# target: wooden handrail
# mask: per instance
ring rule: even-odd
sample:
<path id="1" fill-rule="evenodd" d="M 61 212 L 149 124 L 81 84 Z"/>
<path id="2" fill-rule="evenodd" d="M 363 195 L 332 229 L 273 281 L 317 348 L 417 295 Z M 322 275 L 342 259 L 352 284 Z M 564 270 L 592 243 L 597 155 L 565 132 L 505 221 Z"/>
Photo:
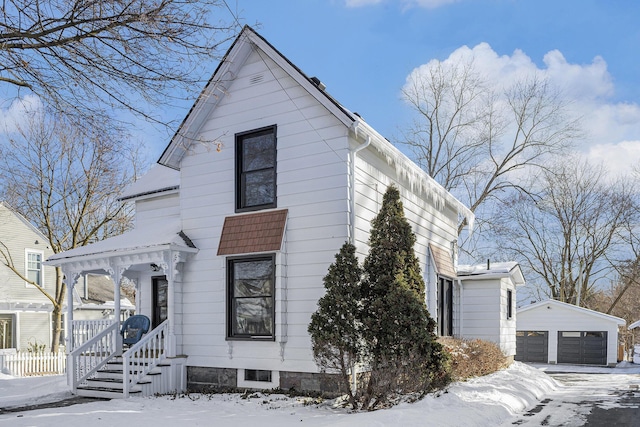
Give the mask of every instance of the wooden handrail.
<path id="1" fill-rule="evenodd" d="M 77 386 L 107 363 L 110 359 L 116 355 L 118 347 L 119 321 L 114 321 L 111 325 L 69 353 L 68 369 L 72 379 L 73 392 L 77 392 Z"/>

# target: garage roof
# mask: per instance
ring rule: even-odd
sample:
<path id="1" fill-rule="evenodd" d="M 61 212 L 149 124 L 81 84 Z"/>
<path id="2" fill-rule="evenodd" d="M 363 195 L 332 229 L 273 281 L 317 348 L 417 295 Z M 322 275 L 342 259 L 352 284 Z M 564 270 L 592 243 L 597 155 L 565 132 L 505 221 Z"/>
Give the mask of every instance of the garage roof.
<path id="1" fill-rule="evenodd" d="M 624 326 L 627 322 L 621 318 L 596 311 L 570 304 L 550 299 L 532 304 L 517 309 L 518 314 L 532 310 L 540 309 L 546 307 L 557 307 L 575 311 L 581 313 L 601 318 L 605 320 L 612 321 L 620 326 Z"/>

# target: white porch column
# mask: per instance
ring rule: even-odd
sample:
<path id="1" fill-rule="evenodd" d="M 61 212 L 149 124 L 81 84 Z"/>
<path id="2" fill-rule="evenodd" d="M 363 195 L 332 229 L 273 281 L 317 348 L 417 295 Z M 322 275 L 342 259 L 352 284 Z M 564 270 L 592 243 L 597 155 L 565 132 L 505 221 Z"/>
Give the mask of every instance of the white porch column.
<path id="1" fill-rule="evenodd" d="M 169 321 L 167 343 L 167 357 L 174 357 L 182 352 L 182 324 L 183 320 L 182 303 L 182 278 L 180 273 L 179 266 L 184 262 L 186 255 L 180 252 L 175 252 L 171 251 L 164 254 L 164 261 L 162 265 L 168 283 L 167 296 L 167 317 Z"/>
<path id="2" fill-rule="evenodd" d="M 73 291 L 80 275 L 79 271 L 72 270 L 71 268 L 62 266 L 61 269 L 64 276 L 63 280 L 66 285 L 66 308 L 64 329 L 65 331 L 65 347 L 67 356 L 75 348 L 75 344 L 73 338 Z"/>
<path id="3" fill-rule="evenodd" d="M 122 265 L 112 262 L 110 266 L 111 267 L 109 273 L 112 278 L 114 282 L 114 321 L 120 324 L 121 304 L 121 297 L 120 284 L 125 271 L 131 266 L 129 265 Z M 123 344 L 121 339 L 117 338 L 117 334 L 116 339 L 115 347 L 118 354 L 122 354 L 122 346 Z"/>
<path id="4" fill-rule="evenodd" d="M 64 276 L 63 280 L 67 287 L 66 292 L 66 309 L 64 329 L 65 329 L 65 352 L 67 356 L 67 386 L 73 386 L 73 373 L 75 368 L 70 356 L 75 346 L 73 335 L 73 291 L 79 277 L 80 273 L 71 269 L 71 268 L 62 266 L 61 269 Z"/>

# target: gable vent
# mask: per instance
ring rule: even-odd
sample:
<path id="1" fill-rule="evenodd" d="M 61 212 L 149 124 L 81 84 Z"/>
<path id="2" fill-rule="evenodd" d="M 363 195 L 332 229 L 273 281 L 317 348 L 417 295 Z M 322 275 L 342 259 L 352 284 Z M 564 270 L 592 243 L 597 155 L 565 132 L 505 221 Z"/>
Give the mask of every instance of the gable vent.
<path id="1" fill-rule="evenodd" d="M 264 79 L 264 75 L 262 74 L 258 75 L 256 75 L 251 77 L 250 80 L 250 84 L 256 84 L 262 82 Z"/>

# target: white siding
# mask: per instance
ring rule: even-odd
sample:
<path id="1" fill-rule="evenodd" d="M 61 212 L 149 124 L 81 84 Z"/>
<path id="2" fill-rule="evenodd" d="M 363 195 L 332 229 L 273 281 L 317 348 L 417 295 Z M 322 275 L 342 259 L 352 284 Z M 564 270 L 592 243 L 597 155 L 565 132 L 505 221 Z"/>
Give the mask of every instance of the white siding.
<path id="1" fill-rule="evenodd" d="M 151 197 L 136 201 L 136 223 L 138 226 L 147 222 L 151 222 L 165 219 L 168 217 L 179 217 L 180 213 L 180 208 L 179 197 L 177 193 L 167 195 L 163 195 L 155 197 Z"/>
<path id="2" fill-rule="evenodd" d="M 503 353 L 507 356 L 515 356 L 516 350 L 515 334 L 516 330 L 516 315 L 515 306 L 512 304 L 512 317 L 507 319 L 507 291 L 511 289 L 514 302 L 516 298 L 516 288 L 510 277 L 480 278 L 465 278 L 462 282 L 461 315 L 461 337 L 467 339 L 481 339 L 491 341 L 499 345 Z"/>
<path id="3" fill-rule="evenodd" d="M 183 351 L 189 355 L 188 365 L 199 366 L 296 371 L 315 371 L 307 329 L 311 314 L 316 308 L 317 300 L 323 293 L 322 279 L 335 254 L 347 238 L 347 129 L 271 61 L 254 52 L 202 128 L 200 139 L 220 144 L 220 152 L 206 144 L 193 146 L 181 163 L 180 205 L 184 231 L 200 250 L 187 264 L 183 279 L 184 322 L 183 327 Z M 235 214 L 235 181 L 234 168 L 235 134 L 277 124 L 277 207 L 289 209 L 283 251 L 276 257 L 276 342 L 226 341 L 226 257 L 216 255 L 224 218 Z M 252 77 L 263 76 L 257 83 L 251 84 Z"/>
<path id="4" fill-rule="evenodd" d="M 16 337 L 19 343 L 18 349 L 25 351 L 28 349 L 30 344 L 45 345 L 47 349 L 50 349 L 51 341 L 51 315 L 47 312 L 22 312 L 18 314 L 18 336 Z"/>

